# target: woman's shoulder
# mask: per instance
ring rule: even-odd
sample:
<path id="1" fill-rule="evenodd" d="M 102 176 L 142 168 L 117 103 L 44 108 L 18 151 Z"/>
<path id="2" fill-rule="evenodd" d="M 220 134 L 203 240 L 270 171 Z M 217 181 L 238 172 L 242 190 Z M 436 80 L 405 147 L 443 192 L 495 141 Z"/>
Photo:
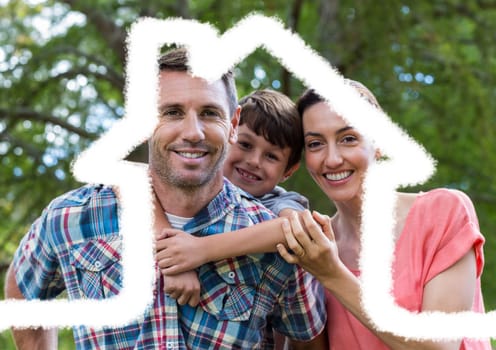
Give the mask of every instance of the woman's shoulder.
<path id="1" fill-rule="evenodd" d="M 419 192 L 418 195 L 422 202 L 426 203 L 430 203 L 433 205 L 443 205 L 444 208 L 449 207 L 460 205 L 466 207 L 473 207 L 472 202 L 468 195 L 461 191 L 461 190 L 449 188 L 438 188 L 423 192 Z"/>
<path id="2" fill-rule="evenodd" d="M 439 215 L 450 217 L 457 216 L 461 219 L 464 217 L 472 220 L 476 219 L 476 214 L 474 206 L 469 196 L 460 190 L 448 188 L 437 188 L 424 192 L 419 192 L 416 200 L 412 208 L 415 208 L 422 215 L 434 216 Z"/>

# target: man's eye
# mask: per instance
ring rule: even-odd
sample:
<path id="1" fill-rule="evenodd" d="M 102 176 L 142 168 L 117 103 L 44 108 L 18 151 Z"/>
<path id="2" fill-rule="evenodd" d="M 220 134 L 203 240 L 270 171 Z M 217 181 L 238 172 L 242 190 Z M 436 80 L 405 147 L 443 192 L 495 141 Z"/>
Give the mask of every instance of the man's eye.
<path id="1" fill-rule="evenodd" d="M 180 115 L 180 111 L 176 109 L 170 109 L 162 112 L 162 116 L 167 116 L 176 117 Z"/>
<path id="2" fill-rule="evenodd" d="M 213 110 L 204 110 L 202 113 L 203 116 L 210 117 L 217 117 L 221 115 L 217 112 L 218 111 Z"/>

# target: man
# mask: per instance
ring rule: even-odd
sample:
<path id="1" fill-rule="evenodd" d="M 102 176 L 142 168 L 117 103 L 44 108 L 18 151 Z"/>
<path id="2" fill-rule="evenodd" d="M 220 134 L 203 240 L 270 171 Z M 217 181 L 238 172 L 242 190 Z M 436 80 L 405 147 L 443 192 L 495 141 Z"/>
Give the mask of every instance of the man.
<path id="1" fill-rule="evenodd" d="M 317 348 L 323 345 L 322 331 L 325 321 L 325 311 L 322 291 L 314 279 L 299 268 L 286 263 L 276 253 L 228 259 L 202 266 L 199 270 L 202 292 L 200 306 L 178 305 L 176 301 L 163 293 L 164 281 L 158 268 L 154 302 L 139 319 L 124 327 L 96 330 L 84 326 L 73 329 L 78 349 L 102 348 L 109 349 L 152 349 L 156 348 L 179 349 L 257 349 L 272 348 L 272 329 L 295 339 L 294 348 Z M 272 214 L 241 192 L 222 176 L 222 168 L 228 146 L 235 142 L 240 109 L 237 104 L 234 80 L 231 73 L 212 83 L 191 76 L 187 71 L 187 55 L 185 50 L 180 49 L 169 52 L 160 58 L 159 95 L 159 121 L 149 142 L 150 148 L 149 171 L 153 187 L 158 200 L 172 225 L 199 236 L 234 230 L 271 218 Z M 7 298 L 52 299 L 66 288 L 69 299 L 90 298 L 104 299 L 118 294 L 122 286 L 120 260 L 113 257 L 119 256 L 121 238 L 118 225 L 118 200 L 111 187 L 88 185 L 55 199 L 36 222 L 21 243 L 7 276 L 6 293 Z M 12 330 L 19 349 L 56 348 L 56 332 L 43 330 Z M 63 220 L 68 226 L 58 225 Z M 35 249 L 22 249 L 28 246 Z"/>

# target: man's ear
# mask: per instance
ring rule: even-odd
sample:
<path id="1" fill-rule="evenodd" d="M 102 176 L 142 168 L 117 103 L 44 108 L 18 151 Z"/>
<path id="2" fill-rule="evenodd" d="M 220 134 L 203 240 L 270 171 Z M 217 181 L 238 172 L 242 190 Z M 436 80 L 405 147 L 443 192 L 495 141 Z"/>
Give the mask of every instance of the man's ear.
<path id="1" fill-rule="evenodd" d="M 284 182 L 285 181 L 290 177 L 292 176 L 295 171 L 297 171 L 300 165 L 300 162 L 298 162 L 285 172 L 280 182 Z"/>
<path id="2" fill-rule="evenodd" d="M 238 105 L 231 119 L 231 125 L 229 137 L 229 143 L 234 144 L 236 143 L 238 134 L 239 118 L 240 118 L 241 106 Z"/>

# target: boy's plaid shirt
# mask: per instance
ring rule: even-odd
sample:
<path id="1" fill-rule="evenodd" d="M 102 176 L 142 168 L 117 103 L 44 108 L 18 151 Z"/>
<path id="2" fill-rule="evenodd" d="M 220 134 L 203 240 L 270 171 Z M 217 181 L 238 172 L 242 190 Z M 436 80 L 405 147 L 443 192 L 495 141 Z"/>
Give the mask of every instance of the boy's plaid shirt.
<path id="1" fill-rule="evenodd" d="M 178 306 L 174 300 L 163 293 L 163 280 L 158 268 L 154 302 L 144 313 L 140 319 L 124 327 L 97 330 L 82 326 L 73 328 L 77 349 L 253 349 L 272 348 L 271 328 L 296 339 L 309 340 L 321 332 L 326 320 L 322 288 L 311 276 L 296 266 L 285 263 L 278 254 L 258 254 L 229 259 L 204 265 L 197 270 L 202 286 L 200 307 Z M 90 298 L 103 299 L 117 294 L 122 286 L 122 267 L 120 261 L 121 241 L 118 222 L 118 204 L 114 193 L 110 187 L 88 185 L 55 199 L 34 224 L 19 246 L 14 259 L 17 282 L 26 299 L 52 299 L 66 289 L 69 299 Z M 244 196 L 226 180 L 222 191 L 183 228 L 186 232 L 201 236 L 236 230 L 274 217 L 269 211 Z"/>

